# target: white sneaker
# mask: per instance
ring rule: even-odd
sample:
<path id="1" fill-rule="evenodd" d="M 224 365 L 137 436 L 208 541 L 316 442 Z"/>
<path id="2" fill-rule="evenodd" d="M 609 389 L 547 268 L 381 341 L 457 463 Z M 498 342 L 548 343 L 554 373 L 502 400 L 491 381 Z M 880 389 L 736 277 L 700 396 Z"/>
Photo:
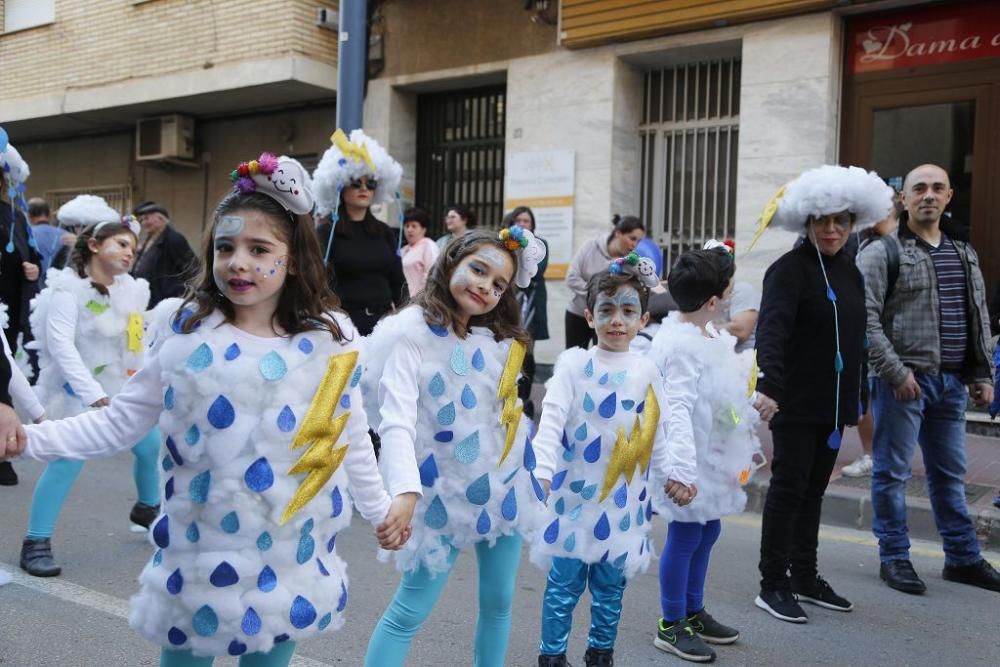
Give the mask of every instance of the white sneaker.
<path id="1" fill-rule="evenodd" d="M 857 459 L 853 462 L 843 467 L 841 471 L 841 475 L 848 477 L 862 477 L 871 475 L 873 467 L 872 457 L 866 454 Z"/>

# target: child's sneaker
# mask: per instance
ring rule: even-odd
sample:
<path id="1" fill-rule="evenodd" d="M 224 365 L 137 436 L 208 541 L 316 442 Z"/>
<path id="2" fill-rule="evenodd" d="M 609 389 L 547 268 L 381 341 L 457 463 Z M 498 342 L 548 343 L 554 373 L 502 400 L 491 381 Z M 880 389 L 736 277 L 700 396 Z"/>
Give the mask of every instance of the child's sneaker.
<path id="1" fill-rule="evenodd" d="M 538 655 L 538 667 L 573 667 L 567 660 L 565 654 L 561 654 L 557 655 Z"/>
<path id="2" fill-rule="evenodd" d="M 585 667 L 614 667 L 613 649 L 597 649 L 589 646 L 584 655 Z"/>
<path id="3" fill-rule="evenodd" d="M 711 662 L 715 660 L 716 654 L 697 634 L 687 619 L 681 619 L 668 627 L 662 617 L 658 624 L 657 636 L 654 640 L 654 646 L 663 651 L 672 653 L 685 660 L 696 662 Z"/>
<path id="4" fill-rule="evenodd" d="M 845 612 L 850 612 L 853 608 L 853 604 L 835 592 L 822 577 L 818 576 L 813 580 L 802 583 L 792 582 L 792 589 L 797 600 L 801 602 L 808 602 L 828 609 Z"/>
<path id="5" fill-rule="evenodd" d="M 853 462 L 845 466 L 840 470 L 843 476 L 855 478 L 864 477 L 871 475 L 873 467 L 873 462 L 870 455 L 864 454 Z"/>
<path id="6" fill-rule="evenodd" d="M 726 626 L 715 619 L 704 609 L 688 617 L 687 620 L 698 636 L 706 642 L 714 644 L 730 644 L 739 639 L 739 631 L 733 628 Z"/>

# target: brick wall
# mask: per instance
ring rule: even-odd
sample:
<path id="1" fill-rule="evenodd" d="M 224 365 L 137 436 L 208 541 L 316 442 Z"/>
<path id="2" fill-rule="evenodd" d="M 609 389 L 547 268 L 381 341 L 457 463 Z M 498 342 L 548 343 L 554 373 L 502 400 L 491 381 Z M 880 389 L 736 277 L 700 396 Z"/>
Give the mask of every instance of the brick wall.
<path id="1" fill-rule="evenodd" d="M 336 62 L 337 33 L 315 26 L 316 6 L 337 7 L 337 0 L 271 0 L 149 0 L 135 4 L 130 0 L 56 0 L 56 22 L 0 36 L 0 97 L 8 99 L 58 93 L 70 88 L 85 88 L 110 83 L 283 54 L 300 53 L 324 62 Z"/>

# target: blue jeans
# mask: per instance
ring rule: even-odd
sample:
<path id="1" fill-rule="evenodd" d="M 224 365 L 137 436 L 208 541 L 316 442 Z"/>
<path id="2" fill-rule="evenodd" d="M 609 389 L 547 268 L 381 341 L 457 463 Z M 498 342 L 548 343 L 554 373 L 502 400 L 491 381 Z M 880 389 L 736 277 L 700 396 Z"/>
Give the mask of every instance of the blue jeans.
<path id="1" fill-rule="evenodd" d="M 955 373 L 944 373 L 940 375 L 914 374 L 923 394 L 914 401 L 900 401 L 895 398 L 892 387 L 881 379 L 876 380 L 872 397 L 872 407 L 875 420 L 872 482 L 873 532 L 879 541 L 881 562 L 909 559 L 909 541 L 906 520 L 905 482 L 911 477 L 911 461 L 918 442 L 922 451 L 930 500 L 937 529 L 942 538 L 947 566 L 962 566 L 976 563 L 981 559 L 974 525 L 969 515 L 965 495 L 966 457 L 965 446 L 965 410 L 967 403 L 967 390 Z"/>
<path id="2" fill-rule="evenodd" d="M 553 557 L 543 598 L 541 655 L 565 655 L 572 624 L 573 611 L 582 593 L 589 587 L 591 595 L 591 622 L 587 646 L 597 649 L 608 650 L 614 649 L 622 608 L 622 598 L 627 581 L 622 570 L 607 562 L 589 564 L 575 558 Z"/>

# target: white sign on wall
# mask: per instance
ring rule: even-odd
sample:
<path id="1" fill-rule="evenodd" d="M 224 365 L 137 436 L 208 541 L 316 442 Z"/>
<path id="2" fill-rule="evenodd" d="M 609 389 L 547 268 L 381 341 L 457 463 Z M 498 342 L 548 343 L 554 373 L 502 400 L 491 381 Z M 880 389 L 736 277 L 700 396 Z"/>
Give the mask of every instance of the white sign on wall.
<path id="1" fill-rule="evenodd" d="M 540 151 L 508 154 L 505 176 L 505 212 L 519 206 L 527 206 L 532 209 L 536 222 L 536 234 L 547 242 L 549 250 L 549 260 L 545 278 L 564 278 L 573 253 L 573 225 L 575 170 L 575 155 L 573 151 Z"/>

